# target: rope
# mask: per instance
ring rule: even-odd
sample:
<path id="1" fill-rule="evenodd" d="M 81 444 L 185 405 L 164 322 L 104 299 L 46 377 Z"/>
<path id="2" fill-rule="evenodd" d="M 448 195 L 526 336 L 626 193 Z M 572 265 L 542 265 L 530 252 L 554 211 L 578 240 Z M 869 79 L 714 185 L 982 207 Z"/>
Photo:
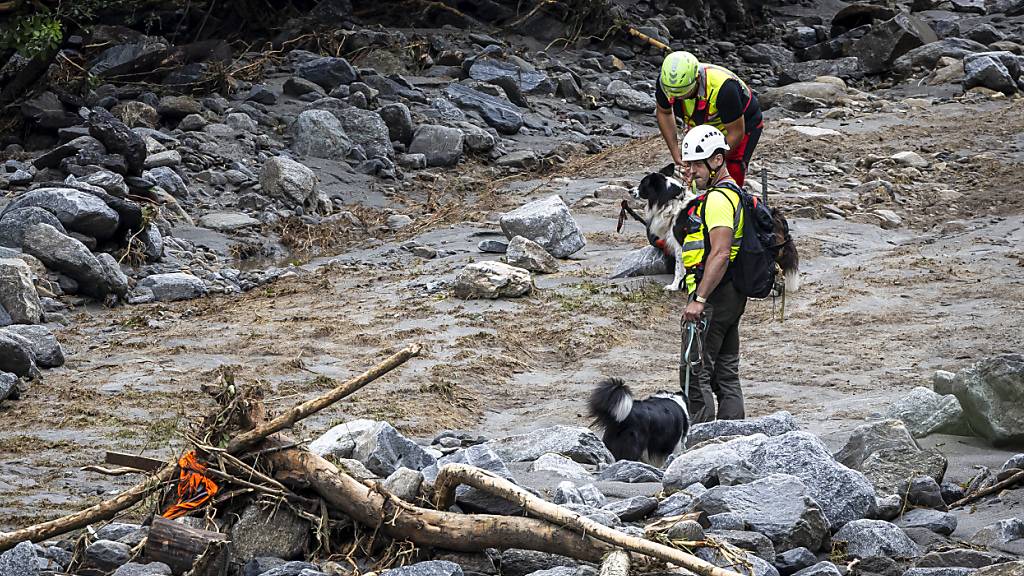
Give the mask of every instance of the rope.
<path id="1" fill-rule="evenodd" d="M 689 402 L 689 391 L 691 374 L 695 368 L 703 365 L 704 355 L 704 351 L 703 346 L 704 342 L 703 333 L 707 326 L 707 320 L 703 315 L 699 321 L 689 321 L 681 320 L 682 331 L 686 334 L 686 344 L 684 349 L 682 362 L 685 363 L 686 369 L 683 392 L 685 401 Z M 696 362 L 693 359 L 693 354 L 692 354 L 695 346 L 698 354 Z"/>

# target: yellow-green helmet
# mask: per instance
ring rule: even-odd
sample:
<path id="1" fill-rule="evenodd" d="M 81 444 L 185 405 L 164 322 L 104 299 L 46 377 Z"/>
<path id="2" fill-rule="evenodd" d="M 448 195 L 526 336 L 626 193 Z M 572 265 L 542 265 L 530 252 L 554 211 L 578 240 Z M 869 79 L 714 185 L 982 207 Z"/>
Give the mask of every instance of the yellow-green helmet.
<path id="1" fill-rule="evenodd" d="M 694 55 L 686 51 L 675 51 L 665 57 L 661 69 L 660 79 L 662 88 L 668 97 L 680 97 L 686 95 L 693 87 L 696 82 L 699 63 Z"/>

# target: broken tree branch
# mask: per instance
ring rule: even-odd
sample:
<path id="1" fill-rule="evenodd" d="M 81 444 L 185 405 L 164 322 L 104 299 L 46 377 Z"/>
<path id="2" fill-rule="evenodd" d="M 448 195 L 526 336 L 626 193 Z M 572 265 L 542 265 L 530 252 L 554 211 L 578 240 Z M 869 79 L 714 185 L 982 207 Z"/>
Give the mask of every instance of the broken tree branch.
<path id="1" fill-rule="evenodd" d="M 642 41 L 662 50 L 667 51 L 672 50 L 669 46 L 660 41 L 653 38 L 643 33 L 632 27 L 629 27 L 628 31 L 630 35 L 635 37 Z"/>
<path id="2" fill-rule="evenodd" d="M 630 558 L 628 553 L 622 550 L 612 550 L 604 559 L 600 567 L 599 576 L 628 576 L 630 568 Z"/>
<path id="3" fill-rule="evenodd" d="M 463 484 L 503 498 L 520 506 L 528 513 L 559 526 L 563 526 L 623 549 L 653 557 L 685 568 L 703 576 L 740 576 L 735 572 L 723 569 L 683 551 L 644 539 L 631 536 L 603 525 L 560 506 L 546 501 L 505 479 L 478 468 L 462 464 L 447 464 L 440 469 L 435 484 L 435 502 L 438 509 L 447 509 L 454 501 L 456 488 Z"/>
<path id="4" fill-rule="evenodd" d="M 579 534 L 545 521 L 532 518 L 478 514 L 469 515 L 417 507 L 394 496 L 378 485 L 371 487 L 358 482 L 321 457 L 306 450 L 293 448 L 270 454 L 267 459 L 275 469 L 275 475 L 287 482 L 286 477 L 299 478 L 322 497 L 330 507 L 339 510 L 363 525 L 378 529 L 384 534 L 396 540 L 409 540 L 420 546 L 436 547 L 458 551 L 479 551 L 489 548 L 520 548 L 555 553 L 597 563 L 608 549 L 605 545 L 586 535 Z"/>
<path id="5" fill-rule="evenodd" d="M 1024 481 L 1024 470 L 1023 470 L 987 488 L 978 491 L 949 505 L 950 509 L 958 508 L 992 494 L 1000 491 L 1020 482 Z"/>
<path id="6" fill-rule="evenodd" d="M 237 454 L 254 446 L 270 435 L 292 427 L 296 422 L 324 409 L 358 390 L 419 354 L 422 348 L 421 344 L 414 344 L 404 348 L 373 368 L 356 377 L 345 382 L 319 397 L 295 406 L 276 418 L 236 437 L 229 442 L 226 451 L 231 454 Z"/>
<path id="7" fill-rule="evenodd" d="M 72 514 L 11 532 L 0 533 L 0 553 L 23 541 L 37 542 L 84 527 L 95 522 L 112 518 L 118 513 L 140 502 L 156 489 L 173 478 L 177 469 L 177 458 L 172 463 L 168 463 L 153 476 L 129 489 L 116 497 Z M 333 389 L 319 397 L 295 406 L 277 418 L 235 437 L 224 450 L 230 454 L 237 454 L 255 445 L 271 434 L 292 426 L 296 422 L 326 408 L 400 365 L 420 352 L 422 347 L 418 344 L 413 344 L 386 359 L 375 367 Z"/>

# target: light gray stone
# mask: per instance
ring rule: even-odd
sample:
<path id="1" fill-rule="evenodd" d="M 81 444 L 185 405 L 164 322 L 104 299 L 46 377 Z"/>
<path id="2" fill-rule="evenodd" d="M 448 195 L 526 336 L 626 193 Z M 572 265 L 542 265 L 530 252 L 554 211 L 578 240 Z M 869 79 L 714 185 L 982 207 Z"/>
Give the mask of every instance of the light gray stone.
<path id="1" fill-rule="evenodd" d="M 401 467 L 419 471 L 435 463 L 436 459 L 415 443 L 403 436 L 387 422 L 379 422 L 357 436 L 351 457 L 363 463 L 369 470 L 382 477 L 387 477 Z"/>
<path id="2" fill-rule="evenodd" d="M 4 211 L 0 217 L 0 245 L 15 248 L 21 248 L 25 230 L 33 224 L 42 223 L 49 224 L 62 233 L 66 233 L 65 228 L 53 214 L 44 208 L 33 206 Z"/>
<path id="3" fill-rule="evenodd" d="M 558 271 L 558 261 L 539 244 L 521 236 L 516 236 L 510 240 L 506 252 L 506 261 L 509 265 L 540 273 L 553 273 Z"/>
<path id="4" fill-rule="evenodd" d="M 120 283 L 121 278 L 115 278 L 104 263 L 91 253 L 87 247 L 78 240 L 67 236 L 48 224 L 34 224 L 26 229 L 23 239 L 23 248 L 26 253 L 37 258 L 50 269 L 63 273 L 77 282 L 79 293 L 99 298 L 120 292 L 127 286 Z"/>
<path id="5" fill-rule="evenodd" d="M 424 475 L 422 472 L 409 469 L 410 468 L 400 467 L 384 480 L 384 488 L 393 494 L 402 499 L 410 502 L 414 502 L 419 493 L 421 484 L 423 483 Z"/>
<path id="6" fill-rule="evenodd" d="M 204 215 L 199 219 L 199 225 L 203 227 L 208 228 L 222 232 L 232 232 L 246 228 L 257 226 L 261 223 L 254 218 L 242 212 L 226 212 L 211 212 Z"/>
<path id="7" fill-rule="evenodd" d="M 799 429 L 799 425 L 790 413 L 785 411 L 781 411 L 765 416 L 741 420 L 719 420 L 703 423 L 694 424 L 690 429 L 687 435 L 687 444 L 696 445 L 709 439 L 726 436 L 748 436 L 756 434 L 763 434 L 767 436 L 776 436 Z"/>
<path id="8" fill-rule="evenodd" d="M 3 214 L 21 208 L 35 206 L 51 212 L 66 229 L 99 239 L 106 239 L 112 237 L 117 229 L 118 221 L 118 214 L 97 196 L 72 188 L 39 188 L 16 197 L 4 210 Z"/>
<path id="9" fill-rule="evenodd" d="M 977 530 L 970 538 L 970 543 L 985 546 L 992 550 L 1004 551 L 1017 555 L 1024 553 L 1024 519 L 1015 517 L 1001 520 Z"/>
<path id="10" fill-rule="evenodd" d="M 876 497 L 876 507 L 875 518 L 882 520 L 891 521 L 897 518 L 903 512 L 903 498 L 897 494 L 889 494 L 888 496 L 880 497 Z"/>
<path id="11" fill-rule="evenodd" d="M 351 140 L 345 131 L 340 120 L 332 113 L 326 110 L 307 110 L 300 113 L 291 129 L 293 139 L 291 147 L 297 154 L 314 157 L 338 160 L 343 159 L 347 156 L 353 145 Z"/>
<path id="12" fill-rule="evenodd" d="M 367 158 L 384 158 L 393 159 L 395 155 L 388 127 L 381 115 L 374 111 L 351 108 L 338 116 L 345 131 L 354 144 L 362 146 Z"/>
<path id="13" fill-rule="evenodd" d="M 916 439 L 935 433 L 967 435 L 969 430 L 963 417 L 963 410 L 957 398 L 951 394 L 943 396 L 925 387 L 915 387 L 910 393 L 895 402 L 886 413 L 888 417 L 901 420 Z"/>
<path id="14" fill-rule="evenodd" d="M 440 469 L 446 464 L 455 463 L 467 464 L 485 470 L 514 483 L 515 479 L 511 472 L 498 454 L 485 444 L 479 444 L 462 449 L 441 458 L 434 464 L 426 467 L 423 471 L 426 482 L 432 486 Z M 522 513 L 521 507 L 514 503 L 507 500 L 469 486 L 461 485 L 456 490 L 456 502 L 462 507 L 471 511 L 502 515 L 517 515 Z"/>
<path id="15" fill-rule="evenodd" d="M 959 400 L 971 429 L 994 445 L 1018 444 L 1024 441 L 1024 354 L 1007 354 L 986 359 L 959 373 L 952 392 Z"/>
<path id="16" fill-rule="evenodd" d="M 523 116 L 515 105 L 503 99 L 482 92 L 460 83 L 450 83 L 446 89 L 445 94 L 449 99 L 461 108 L 476 111 L 488 125 L 505 135 L 517 134 L 524 124 Z"/>
<path id="17" fill-rule="evenodd" d="M 731 569 L 735 569 L 735 560 L 732 553 L 727 557 L 719 548 L 703 547 L 696 550 L 696 556 L 721 568 Z M 739 555 L 752 566 L 751 576 L 779 576 L 778 571 L 770 564 L 761 558 L 750 552 L 746 551 L 742 551 Z"/>
<path id="18" fill-rule="evenodd" d="M 155 562 L 144 564 L 131 562 L 121 566 L 114 572 L 112 576 L 172 576 L 172 571 L 168 565 L 161 562 Z"/>
<path id="19" fill-rule="evenodd" d="M 723 444 L 709 444 L 686 452 L 672 461 L 665 471 L 664 484 L 667 491 L 679 490 L 698 482 L 704 486 L 718 484 L 718 469 L 733 464 L 739 464 L 744 462 L 744 458 L 734 449 L 734 443 L 728 442 Z"/>
<path id="20" fill-rule="evenodd" d="M 807 488 L 799 478 L 784 474 L 773 474 L 750 483 L 736 486 L 715 486 L 696 499 L 694 509 L 706 511 L 710 515 L 731 512 L 738 514 L 751 529 L 766 534 L 779 549 L 785 550 L 796 547 L 805 547 L 813 551 L 818 550 L 829 531 L 830 525 L 818 504 L 809 496 Z"/>
<path id="21" fill-rule="evenodd" d="M 300 557 L 312 531 L 309 522 L 297 515 L 287 506 L 262 505 L 256 502 L 246 507 L 229 531 L 232 560 L 243 563 L 257 557 L 276 557 L 289 560 Z"/>
<path id="22" fill-rule="evenodd" d="M 902 576 L 969 576 L 975 572 L 975 568 L 955 567 L 913 567 L 904 572 Z"/>
<path id="23" fill-rule="evenodd" d="M 7 313 L 13 322 L 20 324 L 36 324 L 42 321 L 43 309 L 38 294 L 33 283 L 31 270 L 24 260 L 16 258 L 0 258 L 0 305 Z"/>
<path id="24" fill-rule="evenodd" d="M 432 561 L 419 562 L 403 567 L 387 570 L 381 573 L 382 576 L 463 576 L 463 569 L 457 564 L 453 562 L 441 560 L 430 560 Z"/>
<path id="25" fill-rule="evenodd" d="M 31 542 L 26 541 L 18 544 L 0 555 L 0 576 L 36 576 L 40 574 L 40 570 L 36 550 Z"/>
<path id="26" fill-rule="evenodd" d="M 586 245 L 586 241 L 578 225 L 572 216 L 568 208 L 559 196 L 555 195 L 531 202 L 503 215 L 498 222 L 507 238 L 522 236 L 535 242 L 556 258 L 564 258 L 579 251 Z"/>
<path id="27" fill-rule="evenodd" d="M 797 547 L 778 554 L 773 563 L 781 576 L 789 576 L 799 571 L 812 566 L 817 563 L 817 559 L 813 552 L 803 547 Z"/>
<path id="28" fill-rule="evenodd" d="M 920 557 L 921 553 L 918 547 L 906 534 L 902 529 L 895 525 L 881 520 L 861 519 L 846 523 L 833 537 L 833 541 L 840 541 L 845 542 L 845 553 L 852 558 L 864 558 L 874 556 L 881 556 L 900 559 L 910 559 Z"/>
<path id="29" fill-rule="evenodd" d="M 601 470 L 598 475 L 598 480 L 632 483 L 651 482 L 661 482 L 664 477 L 664 471 L 645 463 L 626 460 L 620 460 Z"/>
<path id="30" fill-rule="evenodd" d="M 428 124 L 420 126 L 416 129 L 409 148 L 410 154 L 423 154 L 426 158 L 426 165 L 434 167 L 441 166 L 453 166 L 457 164 L 463 153 L 463 132 L 456 128 Z"/>
<path id="31" fill-rule="evenodd" d="M 733 530 L 712 530 L 707 534 L 719 540 L 724 541 L 740 549 L 745 550 L 754 554 L 767 562 L 774 564 L 776 558 L 775 547 L 769 538 L 763 534 L 755 531 Z"/>
<path id="32" fill-rule="evenodd" d="M 622 522 L 632 522 L 640 520 L 649 516 L 657 509 L 658 502 L 655 498 L 648 496 L 635 496 L 629 498 L 610 503 L 602 507 L 603 510 L 614 513 Z"/>
<path id="33" fill-rule="evenodd" d="M 900 517 L 896 520 L 895 524 L 902 528 L 924 528 L 943 535 L 950 535 L 955 531 L 957 524 L 957 520 L 955 516 L 947 512 L 922 508 L 916 508 L 907 511 Z"/>
<path id="34" fill-rule="evenodd" d="M 1020 75 L 1020 65 L 1016 61 L 1016 56 L 1008 52 L 985 52 L 977 54 L 971 54 L 964 57 L 964 86 L 965 90 L 978 86 L 984 87 L 1010 95 L 1016 93 L 1019 89 L 1015 81 L 1016 77 Z"/>
<path id="35" fill-rule="evenodd" d="M 31 352 L 37 365 L 43 368 L 55 368 L 63 365 L 65 360 L 63 350 L 58 340 L 46 326 L 15 324 L 0 330 L 12 333 L 23 338 L 29 342 Z"/>
<path id="36" fill-rule="evenodd" d="M 131 549 L 128 545 L 118 542 L 107 540 L 97 540 L 86 548 L 85 553 L 85 563 L 89 566 L 104 571 L 109 572 L 126 563 L 131 559 Z"/>
<path id="37" fill-rule="evenodd" d="M 16 399 L 20 396 L 20 392 L 18 388 L 18 378 L 15 374 L 4 371 L 0 371 L 0 405 L 9 398 Z"/>
<path id="38" fill-rule="evenodd" d="M 454 293 L 456 297 L 466 299 L 495 299 L 505 297 L 516 297 L 531 294 L 533 286 L 532 278 L 528 270 L 499 262 L 489 261 L 471 263 L 461 270 L 455 280 Z"/>
<path id="39" fill-rule="evenodd" d="M 628 252 L 616 266 L 611 276 L 614 279 L 641 276 L 667 274 L 672 272 L 671 261 L 661 250 L 652 246 L 642 248 Z"/>
<path id="40" fill-rule="evenodd" d="M 511 462 L 532 461 L 547 453 L 557 453 L 584 464 L 597 464 L 614 462 L 614 458 L 594 432 L 587 428 L 558 425 L 540 429 L 524 434 L 493 440 L 487 443 L 504 461 Z"/>
<path id="41" fill-rule="evenodd" d="M 559 454 L 551 453 L 542 455 L 531 463 L 530 470 L 537 472 L 550 472 L 566 478 L 587 481 L 591 480 L 592 476 L 588 470 L 573 460 Z"/>
<path id="42" fill-rule="evenodd" d="M 796 575 L 803 576 L 840 576 L 842 574 L 832 562 L 826 561 L 822 561 L 795 573 Z"/>
<path id="43" fill-rule="evenodd" d="M 318 455 L 336 460 L 351 458 L 353 452 L 356 446 L 356 440 L 363 433 L 375 428 L 379 423 L 373 420 L 358 419 L 334 426 L 309 444 L 309 450 Z"/>
<path id="44" fill-rule="evenodd" d="M 272 197 L 283 201 L 290 206 L 300 205 L 308 207 L 315 206 L 317 193 L 317 180 L 313 171 L 301 163 L 286 157 L 277 156 L 271 158 L 266 161 L 260 171 L 259 178 L 263 192 Z"/>
<path id="45" fill-rule="evenodd" d="M 859 470 L 866 459 L 873 453 L 886 449 L 904 449 L 919 450 L 918 445 L 902 421 L 891 419 L 865 424 L 857 427 L 841 450 L 835 454 L 835 459 L 840 463 L 852 469 Z"/>
<path id="46" fill-rule="evenodd" d="M 903 447 L 904 448 L 882 449 L 870 455 L 861 466 L 861 470 L 874 487 L 877 495 L 882 496 L 901 493 L 900 486 L 909 480 L 923 473 L 937 482 L 942 482 L 947 465 L 947 459 L 936 449 L 920 450 Z"/>
<path id="47" fill-rule="evenodd" d="M 661 501 L 654 515 L 658 517 L 675 516 L 684 514 L 692 511 L 694 503 L 697 497 L 708 490 L 701 484 L 696 483 L 688 486 L 672 494 Z"/>
<path id="48" fill-rule="evenodd" d="M 175 273 L 157 274 L 146 277 L 139 283 L 139 287 L 146 289 L 152 292 L 157 301 L 175 301 L 192 299 L 204 296 L 207 292 L 207 288 L 201 279 L 191 274 L 179 272 Z"/>
<path id="49" fill-rule="evenodd" d="M 4 330 L 0 330 L 0 374 L 11 374 L 17 377 L 30 377 L 36 374 L 36 369 L 30 343 L 26 339 Z M 5 375 L 4 380 L 7 399 L 18 394 L 17 382 L 11 383 L 10 378 Z"/>
<path id="50" fill-rule="evenodd" d="M 934 551 L 924 555 L 917 563 L 917 567 L 924 568 L 962 567 L 974 569 L 1012 561 L 1015 557 L 995 552 L 984 551 L 967 548 L 956 548 L 946 550 Z"/>
<path id="51" fill-rule="evenodd" d="M 618 107 L 626 110 L 645 113 L 650 113 L 654 111 L 656 104 L 654 97 L 647 93 L 627 88 L 619 91 L 615 94 L 615 102 Z"/>

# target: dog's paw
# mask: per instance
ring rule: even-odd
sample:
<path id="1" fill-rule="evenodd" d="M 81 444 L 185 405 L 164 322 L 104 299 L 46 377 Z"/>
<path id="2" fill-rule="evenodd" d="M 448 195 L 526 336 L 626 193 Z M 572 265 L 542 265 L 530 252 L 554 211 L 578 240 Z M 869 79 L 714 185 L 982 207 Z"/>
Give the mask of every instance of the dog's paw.
<path id="1" fill-rule="evenodd" d="M 664 286 L 664 290 L 669 291 L 677 291 L 681 288 L 678 284 L 674 283 L 671 283 Z"/>

